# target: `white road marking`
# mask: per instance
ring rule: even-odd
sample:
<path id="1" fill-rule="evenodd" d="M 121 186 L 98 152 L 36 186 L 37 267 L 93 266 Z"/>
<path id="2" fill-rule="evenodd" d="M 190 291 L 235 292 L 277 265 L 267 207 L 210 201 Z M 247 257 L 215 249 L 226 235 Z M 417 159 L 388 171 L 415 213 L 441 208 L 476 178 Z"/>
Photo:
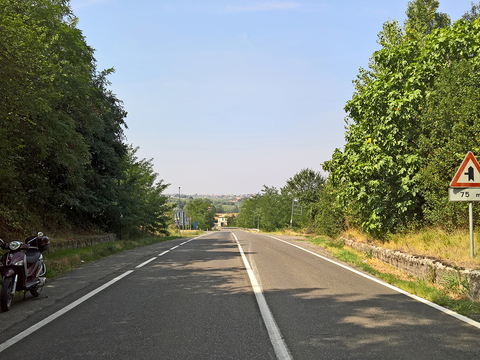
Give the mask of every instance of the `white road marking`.
<path id="1" fill-rule="evenodd" d="M 89 293 L 60 310 L 34 325 L 22 332 L 11 338 L 5 342 L 0 345 L 0 353 L 9 347 L 36 331 L 77 306 L 111 285 L 120 280 L 124 277 L 135 271 L 133 270 L 129 270 Z M 135 267 L 140 268 L 152 261 L 178 247 L 187 243 L 191 241 L 199 238 L 205 235 L 200 235 L 181 244 L 163 252 L 156 257 L 152 258 L 149 260 Z"/>
<path id="2" fill-rule="evenodd" d="M 415 295 L 396 287 L 364 273 L 330 259 L 291 243 L 269 235 L 263 235 L 271 238 L 292 246 L 332 263 L 352 272 L 357 274 L 391 289 L 414 299 L 438 310 L 442 312 L 458 319 L 480 329 L 480 323 L 441 306 Z"/>
<path id="3" fill-rule="evenodd" d="M 150 259 L 141 264 L 137 265 L 136 268 L 140 268 L 149 263 L 152 261 L 157 259 L 157 257 L 154 257 Z"/>
<path id="4" fill-rule="evenodd" d="M 115 278 L 103 285 L 80 298 L 69 305 L 60 310 L 41 321 L 15 336 L 0 345 L 0 353 L 6 349 L 46 325 L 62 315 L 71 310 L 85 301 L 123 278 L 131 273 L 135 270 L 130 270 Z"/>
<path id="5" fill-rule="evenodd" d="M 235 234 L 231 232 L 234 237 L 237 244 L 251 283 L 265 325 L 275 352 L 278 359 L 283 360 L 289 360 L 293 359 L 285 343 L 278 327 L 269 308 L 260 286 L 258 282 L 239 242 Z"/>

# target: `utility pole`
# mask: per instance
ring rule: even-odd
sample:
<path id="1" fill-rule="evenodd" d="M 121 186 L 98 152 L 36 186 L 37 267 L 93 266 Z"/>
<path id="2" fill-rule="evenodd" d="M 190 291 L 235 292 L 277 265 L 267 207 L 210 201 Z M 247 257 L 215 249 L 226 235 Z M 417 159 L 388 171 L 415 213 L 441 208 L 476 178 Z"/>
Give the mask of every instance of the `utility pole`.
<path id="1" fill-rule="evenodd" d="M 179 222 L 178 227 L 179 235 L 181 235 L 180 228 L 180 209 L 181 211 L 180 204 L 180 185 L 179 188 L 179 202 L 178 206 L 179 210 Z"/>

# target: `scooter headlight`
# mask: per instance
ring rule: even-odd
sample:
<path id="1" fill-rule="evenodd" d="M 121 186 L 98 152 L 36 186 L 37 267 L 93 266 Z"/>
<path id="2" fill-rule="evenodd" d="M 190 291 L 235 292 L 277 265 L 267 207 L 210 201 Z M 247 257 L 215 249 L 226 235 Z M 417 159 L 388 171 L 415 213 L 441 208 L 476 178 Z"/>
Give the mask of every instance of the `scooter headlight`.
<path id="1" fill-rule="evenodd" d="M 19 249 L 22 244 L 21 242 L 17 241 L 14 241 L 10 242 L 8 246 L 10 250 L 14 251 L 18 249 Z"/>

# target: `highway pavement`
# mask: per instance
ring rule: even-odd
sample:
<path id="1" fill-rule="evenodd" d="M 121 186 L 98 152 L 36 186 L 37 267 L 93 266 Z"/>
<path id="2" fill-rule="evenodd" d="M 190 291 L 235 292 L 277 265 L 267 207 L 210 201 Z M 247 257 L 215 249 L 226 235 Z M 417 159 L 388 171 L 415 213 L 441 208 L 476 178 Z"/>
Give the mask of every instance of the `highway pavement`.
<path id="1" fill-rule="evenodd" d="M 480 359 L 480 324 L 451 314 L 428 303 L 420 301 L 333 258 L 321 248 L 292 237 L 255 234 L 237 230 L 222 230 L 194 238 L 174 240 L 128 251 L 82 267 L 48 283 L 38 299 L 33 299 L 28 293 L 25 300 L 17 298 L 9 312 L 0 314 L 0 360 L 30 357 L 40 359 L 370 359 Z"/>

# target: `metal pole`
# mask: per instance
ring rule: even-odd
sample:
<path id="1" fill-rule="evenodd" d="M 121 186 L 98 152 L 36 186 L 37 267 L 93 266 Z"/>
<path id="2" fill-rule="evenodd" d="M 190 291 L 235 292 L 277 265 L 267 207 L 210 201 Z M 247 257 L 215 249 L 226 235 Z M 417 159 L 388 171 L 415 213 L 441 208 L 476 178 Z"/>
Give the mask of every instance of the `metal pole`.
<path id="1" fill-rule="evenodd" d="M 474 256 L 474 246 L 473 221 L 473 202 L 469 202 L 469 218 L 470 236 L 470 253 L 472 259 Z"/>
<path id="2" fill-rule="evenodd" d="M 179 218 L 178 227 L 179 235 L 181 235 L 180 228 L 180 209 L 181 211 L 180 204 L 180 186 L 179 189 L 179 206 L 178 204 L 179 210 Z"/>
<path id="3" fill-rule="evenodd" d="M 295 199 L 293 199 L 292 202 L 291 220 L 290 221 L 290 228 L 292 231 L 293 219 L 294 205 Z"/>

